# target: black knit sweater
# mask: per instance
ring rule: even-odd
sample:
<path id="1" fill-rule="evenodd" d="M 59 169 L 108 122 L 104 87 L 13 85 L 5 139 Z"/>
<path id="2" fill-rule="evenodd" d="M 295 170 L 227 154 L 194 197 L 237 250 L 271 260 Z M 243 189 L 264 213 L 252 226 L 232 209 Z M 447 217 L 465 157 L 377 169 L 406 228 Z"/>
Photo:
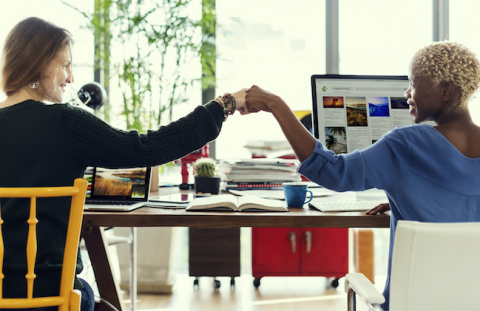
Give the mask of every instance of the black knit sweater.
<path id="1" fill-rule="evenodd" d="M 0 187 L 72 186 L 75 178 L 82 177 L 87 166 L 101 166 L 110 168 L 146 166 L 154 166 L 178 159 L 200 148 L 217 137 L 221 129 L 223 117 L 222 107 L 214 101 L 198 107 L 188 115 L 157 130 L 141 134 L 136 131 L 125 131 L 114 128 L 87 111 L 67 104 L 59 104 L 49 105 L 31 100 L 20 103 L 0 110 Z M 70 202 L 70 198 L 38 199 L 37 226 L 38 249 L 36 265 L 35 296 L 41 296 L 58 294 L 59 283 Z M 26 295 L 26 255 L 25 249 L 27 236 L 28 200 L 2 199 L 1 204 L 1 216 L 5 221 L 1 228 L 5 243 L 4 275 L 4 297 L 20 297 Z M 77 263 L 77 274 L 81 272 L 83 266 L 79 255 Z M 81 282 L 76 278 L 74 288 L 81 288 Z"/>

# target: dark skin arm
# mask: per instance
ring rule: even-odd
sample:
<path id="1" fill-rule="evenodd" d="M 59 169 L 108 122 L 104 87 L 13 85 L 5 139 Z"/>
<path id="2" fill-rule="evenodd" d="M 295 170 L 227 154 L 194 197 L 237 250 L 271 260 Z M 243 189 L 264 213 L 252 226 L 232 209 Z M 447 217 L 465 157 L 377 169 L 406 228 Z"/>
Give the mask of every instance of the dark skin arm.
<path id="1" fill-rule="evenodd" d="M 303 125 L 290 108 L 279 96 L 262 89 L 255 85 L 247 90 L 246 101 L 248 112 L 253 113 L 264 111 L 272 113 L 279 124 L 285 136 L 289 142 L 297 157 L 300 162 L 304 161 L 312 154 L 315 147 L 316 140 L 308 130 Z"/>
<path id="2" fill-rule="evenodd" d="M 246 104 L 249 113 L 255 113 L 261 111 L 271 112 L 276 119 L 300 162 L 305 161 L 314 152 L 316 140 L 313 136 L 303 125 L 286 103 L 278 96 L 254 85 L 246 91 Z M 389 203 L 381 204 L 370 210 L 366 211 L 366 214 L 371 215 L 382 214 L 390 209 Z"/>
<path id="3" fill-rule="evenodd" d="M 368 215 L 384 214 L 385 212 L 390 210 L 390 208 L 389 203 L 382 203 L 371 209 L 365 212 Z"/>

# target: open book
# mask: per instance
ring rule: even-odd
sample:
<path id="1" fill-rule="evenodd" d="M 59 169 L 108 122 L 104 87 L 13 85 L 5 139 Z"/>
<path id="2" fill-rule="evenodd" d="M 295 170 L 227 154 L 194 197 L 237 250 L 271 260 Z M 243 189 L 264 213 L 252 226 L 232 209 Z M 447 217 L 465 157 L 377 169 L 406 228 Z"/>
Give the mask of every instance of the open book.
<path id="1" fill-rule="evenodd" d="M 255 196 L 236 196 L 229 194 L 222 194 L 213 196 L 195 198 L 190 202 L 186 208 L 187 211 L 205 210 L 212 211 L 271 211 L 288 212 L 288 209 L 284 201 L 260 198 Z"/>

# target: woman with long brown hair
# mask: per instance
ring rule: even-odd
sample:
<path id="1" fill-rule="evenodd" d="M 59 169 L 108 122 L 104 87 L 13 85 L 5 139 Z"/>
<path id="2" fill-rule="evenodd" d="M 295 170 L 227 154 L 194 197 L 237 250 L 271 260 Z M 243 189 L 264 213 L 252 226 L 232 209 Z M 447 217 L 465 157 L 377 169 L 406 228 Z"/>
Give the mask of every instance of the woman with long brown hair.
<path id="1" fill-rule="evenodd" d="M 136 131 L 125 131 L 114 128 L 87 111 L 67 104 L 50 104 L 46 102 L 61 103 L 67 85 L 73 82 L 71 47 L 73 43 L 70 33 L 66 30 L 39 18 L 32 17 L 19 22 L 11 31 L 6 39 L 2 53 L 1 86 L 7 97 L 0 105 L 0 187 L 22 187 L 67 186 L 72 185 L 75 178 L 82 177 L 87 166 L 101 166 L 110 168 L 160 165 L 180 158 L 200 148 L 218 136 L 225 120 L 237 110 L 243 111 L 245 103 L 245 90 L 232 94 L 227 93 L 197 107 L 186 116 L 165 126 L 140 134 Z M 38 226 L 38 248 L 34 296 L 49 296 L 58 294 L 68 214 L 64 206 L 69 206 L 69 199 L 61 199 L 38 202 L 38 218 L 44 219 Z M 3 297 L 25 297 L 25 259 L 20 246 L 25 244 L 28 207 L 24 202 L 12 199 L 2 200 L 1 209 L 2 217 L 11 219 L 2 227 L 5 243 L 4 275 Z M 87 282 L 76 277 L 74 288 L 82 290 L 82 310 L 93 310 L 94 304 L 93 292 Z M 77 262 L 77 274 L 82 271 L 83 265 L 80 256 Z"/>

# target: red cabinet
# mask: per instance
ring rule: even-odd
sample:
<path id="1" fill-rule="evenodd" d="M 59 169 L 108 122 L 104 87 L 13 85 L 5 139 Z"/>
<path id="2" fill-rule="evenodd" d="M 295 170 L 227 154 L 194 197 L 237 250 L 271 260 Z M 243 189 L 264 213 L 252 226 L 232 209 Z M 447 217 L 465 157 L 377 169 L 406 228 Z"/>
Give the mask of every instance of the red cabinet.
<path id="1" fill-rule="evenodd" d="M 255 287 L 260 286 L 260 278 L 267 276 L 314 276 L 333 277 L 332 286 L 338 287 L 338 279 L 348 274 L 348 228 L 252 228 L 252 274 L 255 279 L 254 282 Z"/>

